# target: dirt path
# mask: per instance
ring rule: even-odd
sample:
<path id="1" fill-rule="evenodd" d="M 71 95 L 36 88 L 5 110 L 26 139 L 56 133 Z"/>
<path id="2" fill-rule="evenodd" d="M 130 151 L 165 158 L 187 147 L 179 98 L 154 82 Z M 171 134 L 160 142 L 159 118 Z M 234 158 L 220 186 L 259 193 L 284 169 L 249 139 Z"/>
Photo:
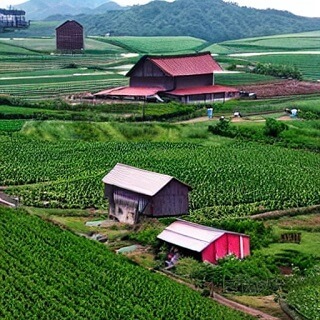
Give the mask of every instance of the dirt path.
<path id="1" fill-rule="evenodd" d="M 282 320 L 285 318 L 280 318 L 272 316 L 261 311 L 244 305 L 226 298 L 217 293 L 213 291 L 211 292 L 210 293 L 210 297 L 215 301 L 228 307 L 242 312 L 253 316 L 263 320 Z M 165 271 L 161 270 L 162 271 L 156 271 L 167 276 L 171 279 L 175 281 L 183 284 L 193 289 L 194 290 L 200 290 L 193 285 L 194 284 L 188 283 L 187 283 L 178 277 L 173 274 L 169 271 Z"/>
<path id="2" fill-rule="evenodd" d="M 269 315 L 259 310 L 254 309 L 228 299 L 214 292 L 211 298 L 219 303 L 236 310 L 238 310 L 250 315 L 254 316 L 260 319 L 267 320 L 281 320 L 280 318 Z"/>

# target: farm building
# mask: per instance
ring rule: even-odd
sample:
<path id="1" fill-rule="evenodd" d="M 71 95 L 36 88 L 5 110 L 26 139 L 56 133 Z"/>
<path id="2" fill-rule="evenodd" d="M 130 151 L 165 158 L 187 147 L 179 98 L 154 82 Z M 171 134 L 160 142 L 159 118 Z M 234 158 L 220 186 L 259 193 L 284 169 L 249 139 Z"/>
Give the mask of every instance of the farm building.
<path id="1" fill-rule="evenodd" d="M 109 201 L 109 217 L 125 223 L 132 224 L 138 222 L 141 215 L 152 217 L 175 216 L 188 214 L 188 205 L 189 207 L 188 193 L 191 189 L 191 187 L 175 178 L 168 175 L 161 174 L 118 163 L 103 179 L 105 187 L 105 196 Z"/>
<path id="2" fill-rule="evenodd" d="M 171 245 L 178 247 L 183 251 L 199 259 L 215 264 L 220 259 L 228 255 L 233 254 L 240 259 L 250 255 L 250 238 L 246 235 L 228 231 L 213 228 L 205 226 L 182 220 L 177 220 L 170 225 L 162 232 L 158 235 L 158 239 L 162 240 Z"/>
<path id="3" fill-rule="evenodd" d="M 202 53 L 168 56 L 156 56 L 146 55 L 141 58 L 126 75 L 130 78 L 129 87 L 120 87 L 102 91 L 95 94 L 96 98 L 117 98 L 122 99 L 129 98 L 139 100 L 157 99 L 160 101 L 163 99 L 176 100 L 185 103 L 212 102 L 218 100 L 226 100 L 238 96 L 239 92 L 236 88 L 214 85 L 214 73 L 222 70 L 219 64 L 214 60 L 209 52 Z"/>
<path id="4" fill-rule="evenodd" d="M 18 10 L 10 9 L 8 10 L 4 9 L 0 9 L 0 32 L 6 31 L 7 30 L 28 28 L 30 24 L 29 21 L 26 21 L 25 16 L 26 12 L 22 10 Z"/>
<path id="5" fill-rule="evenodd" d="M 83 28 L 81 24 L 74 20 L 68 20 L 56 28 L 56 50 L 65 53 L 78 53 L 83 52 L 84 48 L 84 33 Z"/>

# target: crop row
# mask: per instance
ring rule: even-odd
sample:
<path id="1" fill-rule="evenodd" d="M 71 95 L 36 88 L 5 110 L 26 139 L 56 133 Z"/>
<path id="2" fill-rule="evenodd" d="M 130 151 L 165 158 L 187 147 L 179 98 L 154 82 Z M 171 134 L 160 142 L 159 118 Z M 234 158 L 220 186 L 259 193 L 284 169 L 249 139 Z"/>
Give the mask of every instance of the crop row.
<path id="1" fill-rule="evenodd" d="M 30 216 L 21 211 L 14 211 L 0 208 L 0 229 L 1 237 L 0 242 L 2 255 L 0 261 L 0 276 L 1 280 L 0 293 L 1 298 L 0 319 L 7 319 L 162 319 L 250 319 L 252 318 L 217 304 L 185 286 L 174 282 L 161 275 L 153 273 L 130 263 L 124 258 L 108 251 L 103 245 L 80 237 L 51 225 L 36 217 Z"/>
<path id="2" fill-rule="evenodd" d="M 119 55 L 109 55 L 67 56 L 36 56 L 24 55 L 26 56 L 14 57 L 8 57 L 0 56 L 0 70 L 1 74 L 10 73 L 18 73 L 28 71 L 47 70 L 60 69 L 65 67 L 71 64 L 73 64 L 79 67 L 97 67 L 106 68 L 109 64 L 119 63 L 119 61 L 126 61 Z"/>
<path id="3" fill-rule="evenodd" d="M 151 53 L 162 53 L 193 52 L 201 46 L 205 45 L 205 41 L 201 39 L 190 37 L 150 37 L 127 37 L 124 36 L 120 37 L 112 37 L 108 38 L 102 37 L 95 37 L 97 40 L 117 45 L 118 46 L 126 48 L 132 52 L 141 52 L 150 54 Z"/>
<path id="4" fill-rule="evenodd" d="M 17 131 L 21 130 L 25 122 L 24 120 L 10 120 L 12 121 L 4 120 L 0 120 L 0 134 L 3 132 L 10 132 Z"/>
<path id="5" fill-rule="evenodd" d="M 296 309 L 305 319 L 320 320 L 320 269 L 319 265 L 314 267 L 306 276 L 302 277 L 298 277 L 292 278 L 289 282 L 289 292 L 287 298 L 289 305 Z"/>
<path id="6" fill-rule="evenodd" d="M 72 81 L 64 83 L 62 82 L 54 83 L 24 84 L 10 85 L 0 86 L 0 94 L 9 94 L 14 96 L 23 97 L 27 99 L 34 97 L 55 97 L 58 95 L 74 94 L 75 93 L 91 91 L 97 91 L 102 90 L 109 87 L 126 85 L 127 79 L 120 79 L 116 78 L 114 79 L 107 79 L 86 81 Z"/>
<path id="7" fill-rule="evenodd" d="M 320 65 L 320 54 L 302 54 L 296 53 L 298 54 L 279 54 L 255 56 L 251 57 L 245 57 L 249 60 L 264 63 L 270 63 L 278 65 L 293 65 L 298 67 L 299 71 L 301 71 L 303 78 L 311 80 L 319 80 L 320 76 L 319 68 L 315 67 Z"/>
<path id="8" fill-rule="evenodd" d="M 18 137 L 1 137 L 0 159 L 1 184 L 18 186 L 11 192 L 20 197 L 25 204 L 41 206 L 86 207 L 99 207 L 101 203 L 102 177 L 118 162 L 174 176 L 192 186 L 190 205 L 193 215 L 207 219 L 223 215 L 246 215 L 262 211 L 314 205 L 320 203 L 320 171 L 314 169 L 320 167 L 320 160 L 317 154 L 309 153 L 272 146 L 264 146 L 253 143 L 236 143 L 226 146 L 205 147 L 186 143 L 128 143 L 104 142 L 90 143 L 71 141 L 50 143 L 25 139 Z M 24 184 L 35 184 L 30 186 Z"/>

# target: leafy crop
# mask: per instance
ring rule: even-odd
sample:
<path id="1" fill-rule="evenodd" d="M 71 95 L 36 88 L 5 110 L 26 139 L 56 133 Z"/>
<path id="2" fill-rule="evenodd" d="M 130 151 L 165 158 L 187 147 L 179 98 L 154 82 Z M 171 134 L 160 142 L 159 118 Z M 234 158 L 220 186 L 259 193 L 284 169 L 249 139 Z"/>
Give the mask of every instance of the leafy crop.
<path id="1" fill-rule="evenodd" d="M 123 163 L 173 176 L 193 186 L 190 198 L 191 216 L 200 222 L 223 216 L 246 216 L 257 212 L 312 205 L 320 202 L 320 171 L 314 169 L 320 166 L 318 155 L 312 153 L 236 141 L 228 146 L 204 146 L 186 143 L 163 143 L 145 142 L 133 143 L 103 142 L 89 143 L 73 141 L 49 142 L 31 140 L 18 136 L 8 137 L 2 136 L 0 142 L 0 169 L 2 173 L 0 184 L 15 186 L 10 192 L 19 196 L 22 202 L 27 205 L 70 208 L 100 207 L 104 203 L 102 177 L 118 162 Z"/>
<path id="2" fill-rule="evenodd" d="M 153 273 L 129 262 L 123 257 L 110 252 L 101 244 L 80 237 L 49 224 L 36 217 L 29 216 L 22 211 L 16 211 L 0 208 L 0 246 L 1 250 L 0 269 L 1 284 L 0 289 L 1 302 L 0 319 L 111 319 L 213 319 L 251 319 L 251 317 L 229 309 L 203 297 L 198 293 L 183 285 L 176 283 L 161 275 Z"/>
<path id="3" fill-rule="evenodd" d="M 287 287 L 289 291 L 287 296 L 287 300 L 290 306 L 297 310 L 304 318 L 308 319 L 319 320 L 320 318 L 320 269 L 319 265 L 311 269 L 307 275 L 303 277 L 294 277 L 288 280 Z"/>
<path id="4" fill-rule="evenodd" d="M 96 37 L 96 39 L 105 42 L 119 46 L 125 48 L 131 52 L 135 52 L 151 54 L 157 54 L 180 53 L 193 52 L 204 45 L 206 41 L 197 38 L 184 36 L 176 37 L 130 37 L 126 36 L 120 37 L 113 37 L 101 38 L 103 37 Z"/>

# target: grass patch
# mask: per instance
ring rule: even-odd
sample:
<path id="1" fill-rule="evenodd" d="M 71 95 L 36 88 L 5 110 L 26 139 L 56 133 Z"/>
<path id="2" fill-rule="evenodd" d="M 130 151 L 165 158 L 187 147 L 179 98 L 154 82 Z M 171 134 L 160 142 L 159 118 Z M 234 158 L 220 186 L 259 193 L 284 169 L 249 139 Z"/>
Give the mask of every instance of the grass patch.
<path id="1" fill-rule="evenodd" d="M 95 37 L 95 39 L 115 45 L 123 48 L 129 51 L 129 52 L 148 53 L 148 54 L 185 53 L 195 52 L 199 47 L 203 47 L 205 45 L 206 41 L 197 38 L 189 37 L 136 37 L 125 36 L 121 37 Z"/>
<path id="2" fill-rule="evenodd" d="M 276 237 L 279 238 L 281 234 L 291 232 L 301 232 L 301 244 L 291 243 L 275 243 L 271 244 L 268 248 L 264 248 L 262 254 L 269 254 L 274 255 L 283 254 L 289 250 L 295 250 L 304 254 L 313 255 L 320 258 L 320 252 L 318 249 L 318 245 L 320 242 L 320 230 L 319 223 L 320 219 L 319 214 L 312 214 L 308 215 L 302 215 L 290 217 L 285 217 L 275 220 L 270 220 L 265 223 L 269 226 L 272 226 Z"/>

